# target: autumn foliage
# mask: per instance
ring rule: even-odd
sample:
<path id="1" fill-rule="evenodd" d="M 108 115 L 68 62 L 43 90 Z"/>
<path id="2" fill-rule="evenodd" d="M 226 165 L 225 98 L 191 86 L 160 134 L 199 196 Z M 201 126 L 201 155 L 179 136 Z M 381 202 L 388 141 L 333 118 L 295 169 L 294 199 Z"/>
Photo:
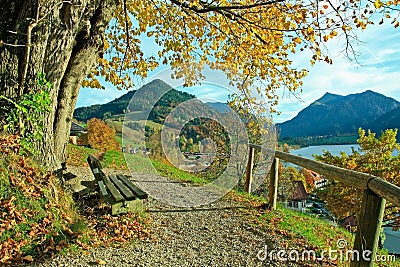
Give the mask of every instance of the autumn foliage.
<path id="1" fill-rule="evenodd" d="M 63 190 L 55 176 L 38 167 L 33 161 L 26 157 L 19 155 L 20 148 L 18 136 L 13 136 L 0 137 L 0 266 L 7 265 L 14 266 L 35 261 L 42 257 L 51 257 L 56 253 L 73 245 L 82 249 L 89 249 L 90 247 L 112 245 L 122 245 L 134 239 L 143 239 L 149 237 L 149 231 L 144 227 L 143 220 L 136 214 L 131 213 L 123 216 L 110 216 L 110 207 L 101 203 L 97 197 L 86 201 L 82 207 L 74 201 L 71 195 Z"/>
<path id="2" fill-rule="evenodd" d="M 103 121 L 94 117 L 93 119 L 89 120 L 87 124 L 88 132 L 88 144 L 92 147 L 90 148 L 98 149 L 102 151 L 115 150 L 120 150 L 120 144 L 116 141 L 116 137 L 115 130 L 109 126 Z"/>
<path id="3" fill-rule="evenodd" d="M 295 92 L 303 85 L 302 79 L 307 75 L 307 70 L 297 68 L 290 57 L 294 53 L 305 51 L 312 65 L 321 60 L 333 64 L 325 43 L 331 40 L 338 40 L 343 44 L 345 54 L 352 59 L 356 54 L 358 29 L 365 29 L 380 19 L 380 24 L 390 22 L 395 28 L 399 27 L 397 1 L 362 1 L 358 0 L 344 1 L 256 1 L 252 0 L 234 1 L 183 1 L 179 0 L 167 1 L 149 1 L 129 0 L 119 2 L 114 14 L 114 20 L 107 33 L 107 39 L 104 43 L 105 57 L 98 59 L 98 65 L 81 85 L 98 88 L 103 87 L 98 80 L 98 76 L 103 76 L 105 80 L 112 83 L 119 88 L 132 88 L 134 76 L 147 77 L 149 71 L 153 70 L 162 64 L 171 66 L 173 78 L 183 78 L 186 86 L 190 86 L 204 78 L 202 72 L 205 67 L 223 72 L 234 87 L 241 91 L 240 100 L 250 103 L 257 103 L 264 107 L 268 104 L 272 112 L 279 101 L 279 88 Z M 143 50 L 147 43 L 156 43 L 150 56 Z M 261 96 L 255 97 L 254 90 Z"/>
<path id="4" fill-rule="evenodd" d="M 377 138 L 375 133 L 360 129 L 358 143 L 361 149 L 361 152 L 354 150 L 351 154 L 347 155 L 343 151 L 340 156 L 334 156 L 330 153 L 326 152 L 322 155 L 316 157 L 317 160 L 330 164 L 349 169 L 374 175 L 379 177 L 400 187 L 400 182 L 399 178 L 400 172 L 400 156 L 395 154 L 396 149 L 399 152 L 400 148 L 396 141 L 397 130 L 393 130 L 389 129 L 385 131 Z M 342 183 L 335 181 L 334 184 L 331 184 L 326 191 L 321 191 L 321 197 L 328 202 L 328 209 L 339 219 L 351 214 L 358 214 L 363 194 L 362 190 L 343 185 Z M 389 204 L 385 212 L 385 220 L 397 220 L 400 226 L 400 217 L 395 215 L 399 213 L 399 208 L 395 208 Z"/>
<path id="5" fill-rule="evenodd" d="M 50 254 L 59 251 L 67 245 L 68 241 L 77 238 L 77 234 L 70 229 L 80 220 L 74 215 L 71 199 L 63 191 L 59 190 L 54 176 L 38 168 L 30 159 L 18 154 L 20 148 L 18 136 L 12 136 L 0 137 L 0 264 L 14 264 L 20 262 L 32 262 L 36 256 Z"/>

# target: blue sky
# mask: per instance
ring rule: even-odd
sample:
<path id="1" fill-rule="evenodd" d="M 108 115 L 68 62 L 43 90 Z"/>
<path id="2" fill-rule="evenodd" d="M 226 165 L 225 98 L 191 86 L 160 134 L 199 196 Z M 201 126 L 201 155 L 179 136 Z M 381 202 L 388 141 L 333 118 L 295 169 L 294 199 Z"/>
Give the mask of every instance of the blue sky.
<path id="1" fill-rule="evenodd" d="M 359 54 L 358 63 L 352 62 L 339 52 L 343 49 L 343 42 L 333 40 L 328 45 L 330 55 L 333 59 L 333 65 L 329 65 L 324 62 L 317 63 L 312 68 L 309 63 L 310 55 L 305 53 L 294 54 L 292 58 L 296 67 L 309 69 L 309 75 L 305 78 L 302 91 L 298 93 L 300 100 L 285 90 L 279 91 L 280 101 L 276 109 L 282 113 L 275 117 L 275 122 L 282 122 L 292 118 L 301 110 L 328 92 L 343 95 L 363 92 L 369 89 L 400 101 L 400 31 L 388 23 L 380 26 L 374 26 L 359 34 L 360 39 L 363 43 L 356 47 Z M 187 91 L 206 101 L 225 101 L 227 94 L 231 92 L 223 75 L 217 72 L 205 71 L 206 81 L 203 85 L 185 89 Z M 106 103 L 126 93 L 126 91 L 119 91 L 110 84 L 104 82 L 105 90 L 82 88 L 78 97 L 77 107 Z M 169 79 L 170 72 L 165 65 L 150 74 L 148 79 L 138 84 L 138 88 L 152 79 L 160 78 L 174 87 L 179 86 L 181 82 Z M 147 54 L 151 54 L 155 47 L 148 39 L 144 46 Z"/>

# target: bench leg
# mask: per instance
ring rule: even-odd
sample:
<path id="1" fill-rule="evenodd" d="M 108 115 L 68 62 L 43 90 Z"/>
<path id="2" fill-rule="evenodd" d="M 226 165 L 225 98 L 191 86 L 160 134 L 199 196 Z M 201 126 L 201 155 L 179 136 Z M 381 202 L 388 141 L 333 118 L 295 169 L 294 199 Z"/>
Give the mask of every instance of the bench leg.
<path id="1" fill-rule="evenodd" d="M 134 213 L 139 212 L 143 212 L 144 208 L 143 205 L 143 201 L 140 199 L 136 199 L 134 200 L 119 202 L 115 203 L 111 205 L 112 209 L 112 215 L 116 215 L 124 213 L 132 212 Z"/>

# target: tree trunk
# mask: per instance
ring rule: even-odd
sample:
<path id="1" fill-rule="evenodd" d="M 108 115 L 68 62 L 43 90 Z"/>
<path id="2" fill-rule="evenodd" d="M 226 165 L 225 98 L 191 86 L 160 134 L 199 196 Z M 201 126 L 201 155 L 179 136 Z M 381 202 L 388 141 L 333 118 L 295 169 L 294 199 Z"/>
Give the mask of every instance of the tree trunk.
<path id="1" fill-rule="evenodd" d="M 31 85 L 35 83 L 38 73 L 46 73 L 46 78 L 53 86 L 50 95 L 52 101 L 51 110 L 45 117 L 45 136 L 37 145 L 40 155 L 35 155 L 39 161 L 52 170 L 59 168 L 66 158 L 66 149 L 72 117 L 82 80 L 95 66 L 99 57 L 103 54 L 104 33 L 118 4 L 116 0 L 76 0 L 72 1 L 50 0 L 45 1 L 35 0 L 0 0 L 0 12 L 3 16 L 0 22 L 0 39 L 2 43 L 0 47 L 0 92 L 7 97 L 16 100 L 25 93 L 29 92 Z M 0 114 L 3 119 L 7 114 Z"/>

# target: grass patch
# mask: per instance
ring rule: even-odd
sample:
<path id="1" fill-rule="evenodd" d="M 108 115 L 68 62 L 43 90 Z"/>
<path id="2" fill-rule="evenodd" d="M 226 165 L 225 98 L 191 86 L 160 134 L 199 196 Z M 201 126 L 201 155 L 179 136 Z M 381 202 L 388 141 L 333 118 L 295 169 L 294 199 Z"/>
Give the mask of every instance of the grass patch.
<path id="1" fill-rule="evenodd" d="M 300 242 L 304 241 L 306 245 L 311 245 L 312 247 L 325 248 L 331 247 L 332 249 L 336 249 L 336 243 L 338 239 L 343 239 L 352 244 L 354 240 L 353 234 L 352 234 L 344 229 L 330 224 L 309 214 L 298 212 L 279 206 L 276 211 L 267 212 L 258 218 L 260 221 L 265 223 L 265 226 L 273 227 L 287 236 Z"/>
<path id="2" fill-rule="evenodd" d="M 143 173 L 154 173 L 154 168 L 150 160 L 149 162 L 149 158 L 141 154 L 125 154 L 125 157 L 128 163 L 129 169 L 134 172 Z"/>
<path id="3" fill-rule="evenodd" d="M 313 249 L 319 257 L 324 249 L 325 253 L 325 259 L 328 260 L 329 258 L 327 251 L 330 249 L 339 251 L 334 255 L 337 255 L 339 259 L 339 252 L 341 251 L 345 254 L 347 250 L 351 250 L 353 247 L 355 234 L 349 232 L 341 227 L 331 224 L 312 215 L 295 211 L 279 206 L 276 211 L 267 212 L 258 218 L 260 222 L 264 225 L 264 229 L 272 230 L 275 232 L 282 235 L 299 247 L 297 250 L 301 251 L 305 249 Z M 373 266 L 400 266 L 400 262 L 398 258 L 395 261 L 375 262 Z M 336 266 L 349 266 L 349 263 L 344 255 L 342 260 L 335 261 Z M 386 250 L 382 249 L 376 253 L 382 257 L 383 254 L 387 260 L 389 255 Z M 347 244 L 346 248 L 338 247 L 339 240 L 345 240 Z"/>
<path id="4" fill-rule="evenodd" d="M 67 151 L 68 149 L 67 156 L 67 162 L 66 160 L 67 165 L 72 166 L 86 166 L 87 158 L 89 154 L 95 154 L 99 152 L 98 150 L 89 148 L 88 147 L 80 146 L 69 143 L 67 146 Z"/>
<path id="5" fill-rule="evenodd" d="M 329 249 L 341 251 L 346 254 L 346 248 L 351 249 L 354 242 L 354 235 L 341 227 L 333 225 L 312 215 L 288 209 L 279 204 L 276 211 L 265 210 L 260 208 L 268 201 L 263 197 L 250 195 L 241 191 L 233 191 L 226 196 L 238 202 L 244 203 L 247 208 L 241 210 L 247 220 L 257 228 L 269 234 L 277 236 L 277 240 L 280 240 L 280 247 L 288 251 L 294 250 L 301 253 L 304 250 L 311 250 L 315 251 L 318 258 L 323 250 L 328 251 Z M 379 250 L 377 254 L 389 260 L 385 262 L 375 262 L 373 266 L 389 266 L 400 267 L 400 262 L 397 257 L 393 262 L 394 256 L 388 254 L 387 250 Z M 343 261 L 329 261 L 328 252 L 325 252 L 325 259 L 322 266 L 349 266 L 349 262 L 345 260 L 345 255 Z M 348 245 L 343 249 L 338 248 L 337 243 L 341 239 L 346 241 Z M 304 261 L 305 266 L 314 266 L 315 261 Z"/>
<path id="6" fill-rule="evenodd" d="M 162 124 L 152 121 L 148 120 L 144 120 L 146 121 L 140 121 L 140 123 L 144 123 L 143 124 L 148 126 L 156 130 L 161 130 L 163 126 Z"/>
<path id="7" fill-rule="evenodd" d="M 119 144 L 122 148 L 122 133 L 116 133 L 116 140 Z"/>
<path id="8" fill-rule="evenodd" d="M 185 182 L 189 182 L 194 184 L 197 185 L 203 185 L 207 182 L 204 179 L 200 178 L 194 174 L 189 173 L 180 169 L 176 167 L 156 160 L 152 160 L 153 165 L 161 176 L 163 176 L 171 178 L 177 180 Z"/>
<path id="9" fill-rule="evenodd" d="M 148 116 L 148 114 L 146 112 L 142 111 L 132 111 L 134 112 L 129 112 L 126 117 L 126 119 L 128 119 L 134 121 L 143 120 L 147 120 Z"/>
<path id="10" fill-rule="evenodd" d="M 109 150 L 110 151 L 106 151 L 101 158 L 101 163 L 104 168 L 110 168 L 119 170 L 123 169 L 127 169 L 127 166 L 124 155 L 121 151 Z"/>

